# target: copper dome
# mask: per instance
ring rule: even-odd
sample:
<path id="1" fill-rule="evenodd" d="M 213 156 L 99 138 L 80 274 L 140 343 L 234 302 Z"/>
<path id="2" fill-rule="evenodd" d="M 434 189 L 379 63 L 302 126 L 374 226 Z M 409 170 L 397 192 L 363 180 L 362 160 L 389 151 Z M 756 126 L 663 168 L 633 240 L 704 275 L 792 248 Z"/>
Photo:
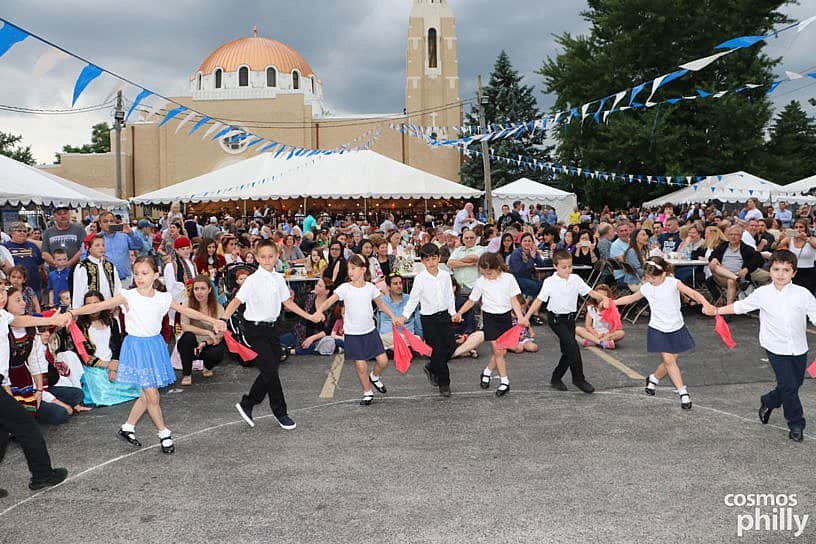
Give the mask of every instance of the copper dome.
<path id="1" fill-rule="evenodd" d="M 251 71 L 263 71 L 269 66 L 274 66 L 281 72 L 285 73 L 297 70 L 304 76 L 313 76 L 313 70 L 306 60 L 296 51 L 285 44 L 272 39 L 254 36 L 236 39 L 220 46 L 203 61 L 198 70 L 204 75 L 210 74 L 219 67 L 228 72 L 237 71 L 240 66 L 247 65 Z"/>

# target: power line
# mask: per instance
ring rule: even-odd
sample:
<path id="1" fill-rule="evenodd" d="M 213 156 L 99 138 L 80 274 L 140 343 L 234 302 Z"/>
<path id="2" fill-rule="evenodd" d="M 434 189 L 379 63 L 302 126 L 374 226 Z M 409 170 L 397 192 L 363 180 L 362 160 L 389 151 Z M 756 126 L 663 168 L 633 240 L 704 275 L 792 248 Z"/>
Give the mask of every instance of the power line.
<path id="1" fill-rule="evenodd" d="M 32 108 L 2 104 L 0 104 L 0 110 L 2 110 L 16 113 L 40 115 L 64 115 L 79 114 L 102 110 L 112 106 L 113 102 L 109 101 L 107 102 L 81 108 L 71 109 L 52 109 Z"/>

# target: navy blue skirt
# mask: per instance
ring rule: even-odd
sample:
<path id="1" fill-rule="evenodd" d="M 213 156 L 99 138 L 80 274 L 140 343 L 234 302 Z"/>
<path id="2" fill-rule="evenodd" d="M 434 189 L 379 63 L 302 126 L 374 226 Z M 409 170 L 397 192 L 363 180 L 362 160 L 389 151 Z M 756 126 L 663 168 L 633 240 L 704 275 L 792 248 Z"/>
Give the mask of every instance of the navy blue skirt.
<path id="1" fill-rule="evenodd" d="M 371 332 L 361 335 L 344 334 L 344 341 L 345 359 L 357 361 L 359 360 L 366 361 L 372 359 L 385 352 L 383 344 L 378 332 L 375 328 Z"/>
<path id="2" fill-rule="evenodd" d="M 486 312 L 483 312 L 483 329 L 485 337 L 485 341 L 492 341 L 496 340 L 505 332 L 512 328 L 512 312 L 507 312 L 503 314 L 494 314 Z"/>
<path id="3" fill-rule="evenodd" d="M 647 339 L 647 351 L 650 353 L 664 353 L 677 354 L 692 350 L 695 346 L 695 342 L 685 324 L 681 329 L 668 333 L 662 332 L 648 326 Z"/>

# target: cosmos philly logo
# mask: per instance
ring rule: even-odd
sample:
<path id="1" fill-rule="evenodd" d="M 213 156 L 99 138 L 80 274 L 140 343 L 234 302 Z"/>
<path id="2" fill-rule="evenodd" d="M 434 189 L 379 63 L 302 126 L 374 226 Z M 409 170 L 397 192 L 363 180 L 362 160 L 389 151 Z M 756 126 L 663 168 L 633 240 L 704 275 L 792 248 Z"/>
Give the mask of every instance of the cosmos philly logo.
<path id="1" fill-rule="evenodd" d="M 809 520 L 809 514 L 799 514 L 795 512 L 798 503 L 797 494 L 728 494 L 723 499 L 725 505 L 737 511 L 736 524 L 737 537 L 741 537 L 747 534 L 766 533 L 792 533 L 795 538 L 803 534 Z"/>

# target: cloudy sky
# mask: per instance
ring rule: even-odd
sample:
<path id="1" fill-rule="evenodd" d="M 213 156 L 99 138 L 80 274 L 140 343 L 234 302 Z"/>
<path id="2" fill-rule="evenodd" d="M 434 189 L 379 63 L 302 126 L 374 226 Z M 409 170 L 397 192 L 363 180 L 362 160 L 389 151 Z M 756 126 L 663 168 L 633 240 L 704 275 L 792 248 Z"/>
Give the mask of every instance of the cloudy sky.
<path id="1" fill-rule="evenodd" d="M 216 2 L 212 0 L 190 0 L 126 2 L 121 0 L 77 0 L 66 2 L 51 0 L 2 0 L 0 16 L 141 85 L 169 96 L 187 94 L 189 77 L 208 54 L 222 43 L 251 34 L 252 25 L 258 25 L 261 35 L 275 38 L 295 48 L 308 60 L 324 84 L 324 96 L 335 113 L 393 113 L 403 109 L 406 36 L 411 0 L 244 0 L 240 2 Z M 552 35 L 563 32 L 582 33 L 588 28 L 578 13 L 586 7 L 584 0 L 515 0 L 506 3 L 489 0 L 450 0 L 457 22 L 462 98 L 473 96 L 477 74 L 488 75 L 499 51 L 506 48 L 514 65 L 539 90 L 543 84 L 534 72 L 546 57 L 557 53 Z M 32 67 L 48 48 L 29 38 L 0 58 L 0 104 L 47 109 L 69 109 L 73 84 L 82 64 L 72 60 L 64 61 L 41 77 Z M 111 119 L 109 110 L 69 115 L 22 115 L 0 111 L 0 130 L 22 135 L 40 162 L 53 162 L 53 154 L 67 143 L 77 145 L 88 142 L 91 124 Z M 816 70 L 816 23 L 800 34 L 770 41 L 768 54 L 785 56 L 779 71 Z M 782 86 L 773 97 L 779 103 L 816 96 L 815 80 L 809 79 Z M 105 76 L 93 82 L 77 103 L 77 108 L 102 102 L 117 82 Z M 816 14 L 816 0 L 800 0 L 799 5 L 785 8 L 792 18 L 800 20 Z M 553 100 L 537 91 L 540 106 L 545 109 Z M 131 88 L 125 91 L 132 99 L 137 93 Z"/>

